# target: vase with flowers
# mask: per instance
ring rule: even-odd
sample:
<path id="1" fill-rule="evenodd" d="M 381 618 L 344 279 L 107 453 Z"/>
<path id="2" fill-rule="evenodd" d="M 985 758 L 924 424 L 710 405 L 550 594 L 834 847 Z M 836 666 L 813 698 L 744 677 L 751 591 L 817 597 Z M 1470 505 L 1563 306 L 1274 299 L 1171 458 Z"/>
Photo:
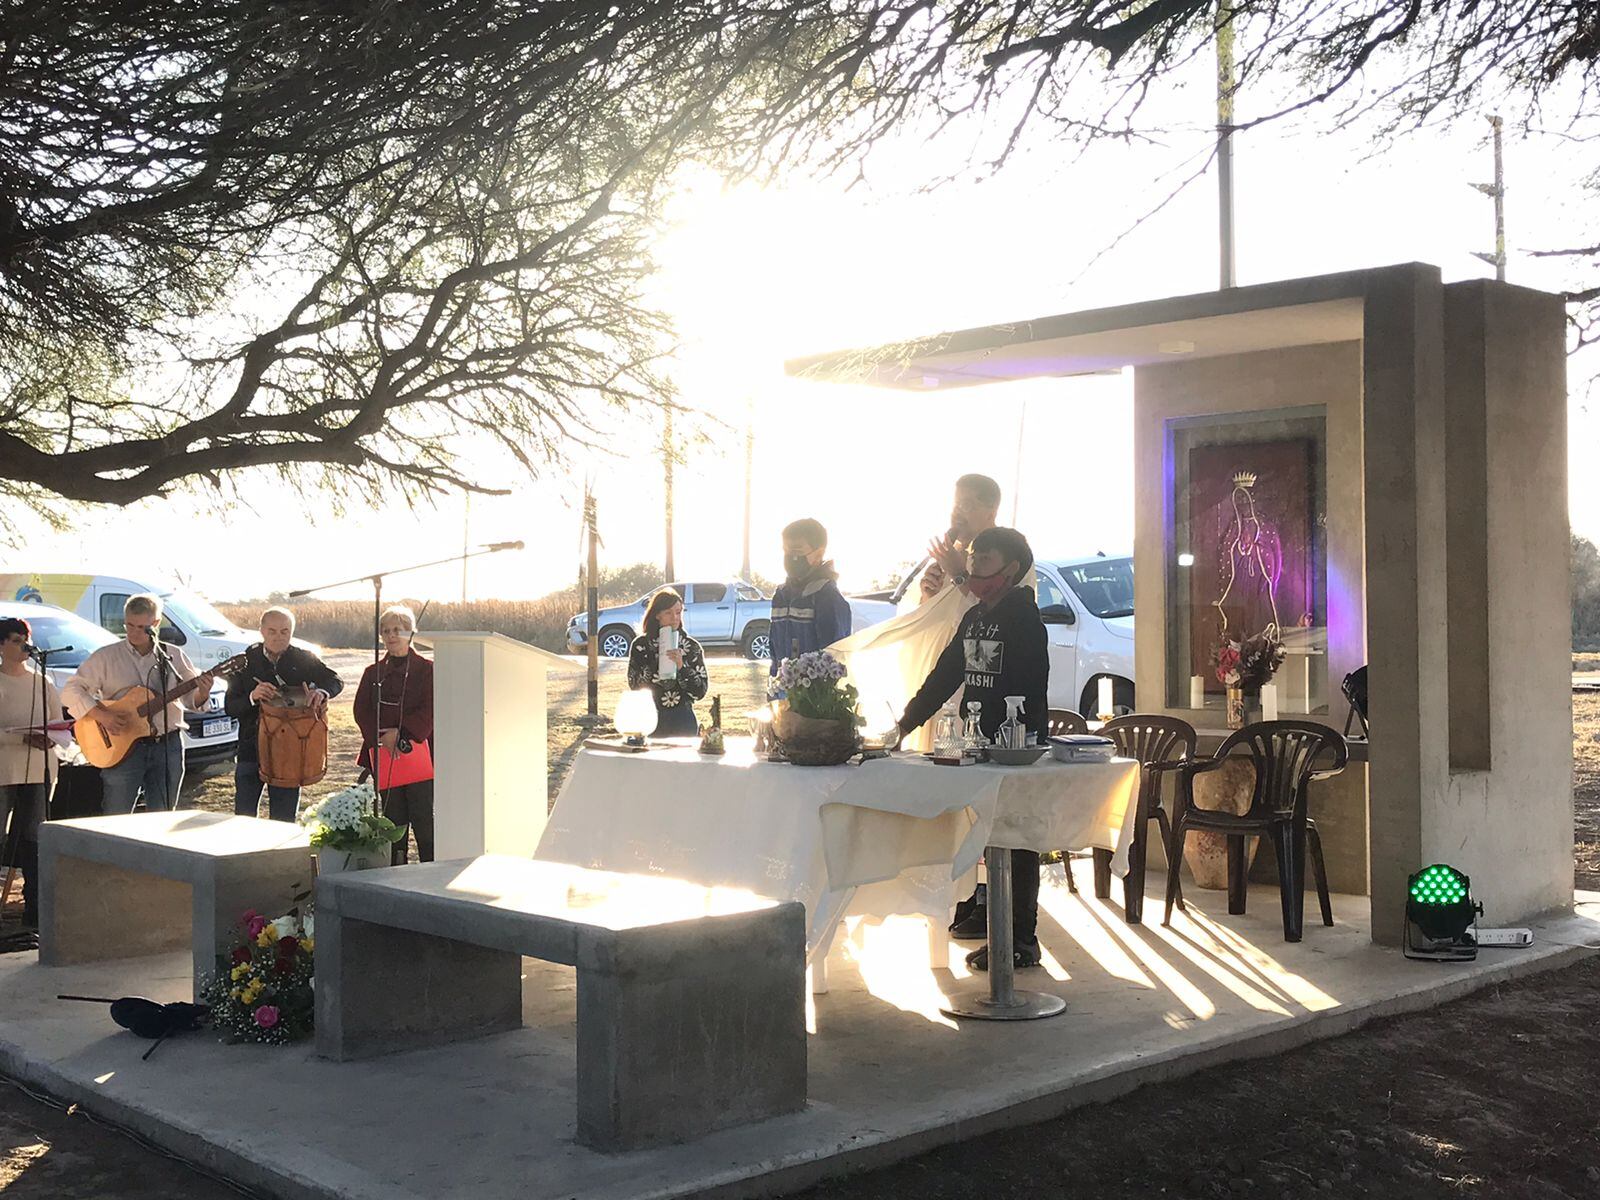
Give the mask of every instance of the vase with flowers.
<path id="1" fill-rule="evenodd" d="M 1213 651 L 1212 660 L 1218 681 L 1226 688 L 1226 718 L 1229 729 L 1241 728 L 1245 725 L 1246 697 L 1258 694 L 1262 686 L 1270 681 L 1284 661 L 1285 651 L 1281 641 L 1271 629 L 1247 638 L 1223 640 Z"/>
<path id="2" fill-rule="evenodd" d="M 379 813 L 374 786 L 368 780 L 327 796 L 300 816 L 300 821 L 310 829 L 310 845 L 318 851 L 318 874 L 390 865 L 392 845 L 405 836 L 405 829 Z"/>

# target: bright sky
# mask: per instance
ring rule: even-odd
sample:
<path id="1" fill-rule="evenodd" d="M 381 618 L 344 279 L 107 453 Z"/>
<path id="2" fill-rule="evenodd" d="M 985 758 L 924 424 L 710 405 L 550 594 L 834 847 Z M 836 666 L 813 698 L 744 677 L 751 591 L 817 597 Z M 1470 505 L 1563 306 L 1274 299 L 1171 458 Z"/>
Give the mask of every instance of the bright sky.
<path id="1" fill-rule="evenodd" d="M 1091 260 L 1164 195 L 1208 138 L 1203 116 L 1159 147 L 1033 145 L 991 180 L 914 190 L 965 156 L 960 146 L 909 139 L 880 156 L 870 193 L 825 182 L 726 192 L 709 176 L 687 177 L 663 257 L 662 301 L 678 320 L 685 344 L 676 367 L 684 403 L 730 423 L 704 444 L 686 444 L 676 484 L 676 558 L 680 577 L 728 578 L 740 568 L 746 418 L 754 411 L 753 568 L 770 577 L 780 575 L 778 529 L 800 515 L 823 521 L 847 585 L 890 579 L 944 527 L 953 478 L 970 470 L 994 475 L 1004 488 L 1003 519 L 1015 518 L 1041 555 L 1131 551 L 1131 376 L 1035 381 L 934 396 L 791 381 L 780 372 L 784 357 L 918 334 L 1213 289 L 1217 285 L 1215 180 L 1205 177 L 1090 267 Z M 1261 128 L 1239 138 L 1236 168 L 1240 284 L 1409 261 L 1436 263 L 1448 281 L 1493 274 L 1471 251 L 1492 249 L 1492 205 L 1468 185 L 1492 177 L 1486 122 L 1467 118 L 1451 134 L 1418 134 L 1370 161 L 1370 130 Z M 452 497 L 433 509 L 331 516 L 318 500 L 260 480 L 245 486 L 250 503 L 220 514 L 189 498 L 88 515 L 72 535 L 30 535 L 27 560 L 10 567 L 180 577 L 214 600 L 254 597 L 449 555 L 463 546 L 464 501 Z M 607 564 L 661 561 L 664 537 L 658 429 L 644 428 L 615 455 L 577 461 L 570 476 L 518 483 L 515 496 L 471 501 L 470 543 L 523 539 L 529 550 L 476 561 L 468 572 L 474 598 L 535 596 L 574 579 L 579 561 L 579 506 L 585 473 L 594 473 Z M 1559 291 L 1563 269 L 1521 251 L 1581 241 L 1579 169 L 1559 137 L 1507 140 L 1509 280 Z M 1571 364 L 1572 527 L 1600 541 L 1600 478 L 1591 460 L 1600 439 L 1600 392 L 1585 396 L 1600 353 Z M 394 578 L 387 593 L 459 600 L 462 574 L 458 566 Z M 505 480 L 503 465 L 483 464 L 484 477 Z"/>

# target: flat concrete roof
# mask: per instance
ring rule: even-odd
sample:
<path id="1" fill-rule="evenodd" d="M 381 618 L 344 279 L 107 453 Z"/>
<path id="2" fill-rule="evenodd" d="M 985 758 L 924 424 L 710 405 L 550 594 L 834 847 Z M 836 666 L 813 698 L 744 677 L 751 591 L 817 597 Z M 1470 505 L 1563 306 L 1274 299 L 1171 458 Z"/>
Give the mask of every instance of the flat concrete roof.
<path id="1" fill-rule="evenodd" d="M 830 352 L 787 360 L 786 373 L 796 378 L 920 390 L 970 386 L 1032 378 L 1090 374 L 1155 363 L 1360 339 L 1363 335 L 1363 299 L 1371 276 L 1396 269 L 1385 267 L 1161 299 L 955 331 L 863 348 Z"/>

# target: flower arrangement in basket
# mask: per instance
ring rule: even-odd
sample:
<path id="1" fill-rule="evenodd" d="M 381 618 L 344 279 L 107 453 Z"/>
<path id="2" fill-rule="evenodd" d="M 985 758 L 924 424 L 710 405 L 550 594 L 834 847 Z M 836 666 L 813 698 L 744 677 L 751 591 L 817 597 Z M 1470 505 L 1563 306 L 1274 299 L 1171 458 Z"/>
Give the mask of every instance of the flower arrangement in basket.
<path id="1" fill-rule="evenodd" d="M 864 723 L 858 709 L 858 689 L 845 681 L 846 667 L 826 651 L 814 651 L 781 662 L 776 678 L 774 731 L 788 760 L 799 765 L 838 765 L 848 760 L 858 749 L 857 726 Z"/>
<path id="2" fill-rule="evenodd" d="M 300 822 L 310 829 L 310 845 L 319 851 L 319 871 L 323 873 L 388 864 L 390 846 L 405 836 L 405 829 L 378 813 L 375 789 L 370 781 L 357 784 L 327 796 L 300 816 Z"/>
<path id="3" fill-rule="evenodd" d="M 314 918 L 308 912 L 302 919 L 298 907 L 272 920 L 250 909 L 239 919 L 240 940 L 203 989 L 203 1002 L 209 1007 L 211 1021 L 227 1041 L 249 1041 L 280 1045 L 308 1035 L 313 1030 L 314 1012 L 313 968 L 314 952 Z M 297 902 L 310 894 L 302 893 Z"/>

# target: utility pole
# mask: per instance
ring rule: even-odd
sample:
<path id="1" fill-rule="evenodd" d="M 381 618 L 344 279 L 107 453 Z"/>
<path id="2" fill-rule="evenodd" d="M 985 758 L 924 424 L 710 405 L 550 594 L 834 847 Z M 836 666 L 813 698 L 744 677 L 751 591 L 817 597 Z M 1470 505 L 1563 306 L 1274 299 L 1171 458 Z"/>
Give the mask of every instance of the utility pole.
<path id="1" fill-rule="evenodd" d="M 596 502 L 593 492 L 585 490 L 584 517 L 588 539 L 586 602 L 587 612 L 587 712 L 590 717 L 598 716 L 598 543 Z"/>
<path id="2" fill-rule="evenodd" d="M 673 434 L 673 405 L 670 400 L 664 405 L 664 416 L 662 452 L 664 470 L 665 572 L 664 583 L 672 583 L 675 578 L 674 545 L 674 459 Z"/>
<path id="3" fill-rule="evenodd" d="M 470 506 L 471 492 L 464 492 L 464 503 L 462 553 L 462 579 L 461 604 L 466 605 L 468 598 L 468 561 L 470 521 Z"/>
<path id="4" fill-rule="evenodd" d="M 1011 526 L 1015 529 L 1018 525 L 1018 517 L 1022 479 L 1023 454 L 1024 450 L 1027 401 L 1023 398 L 1019 415 L 1017 450 L 1012 492 L 1013 498 L 1013 510 L 1011 516 Z"/>
<path id="5" fill-rule="evenodd" d="M 1505 282 L 1506 276 L 1506 264 L 1504 206 L 1505 187 L 1504 182 L 1502 144 L 1502 119 L 1498 114 L 1488 117 L 1492 129 L 1494 158 L 1494 179 L 1492 184 L 1475 184 L 1470 186 L 1493 199 L 1495 219 L 1495 249 L 1493 253 L 1473 252 L 1474 256 L 1495 266 L 1497 281 Z"/>
<path id="6" fill-rule="evenodd" d="M 1217 152 L 1219 199 L 1219 229 L 1220 289 L 1236 287 L 1233 157 L 1234 94 L 1237 86 L 1234 55 L 1234 10 L 1228 0 L 1218 0 L 1214 21 L 1217 62 Z"/>
<path id="7" fill-rule="evenodd" d="M 745 443 L 745 470 L 741 578 L 748 581 L 752 576 L 751 553 L 752 494 L 754 430 L 754 401 L 752 397 L 747 403 L 747 423 Z"/>

